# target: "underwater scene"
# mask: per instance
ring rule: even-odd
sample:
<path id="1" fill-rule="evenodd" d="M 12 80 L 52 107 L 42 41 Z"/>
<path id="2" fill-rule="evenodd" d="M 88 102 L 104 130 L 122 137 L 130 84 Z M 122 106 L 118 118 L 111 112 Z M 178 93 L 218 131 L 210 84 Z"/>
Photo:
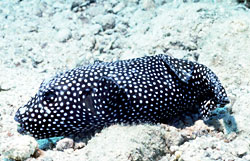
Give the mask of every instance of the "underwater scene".
<path id="1" fill-rule="evenodd" d="M 250 0 L 245 0 L 0 0 L 0 160 L 7 161 L 164 161 L 250 161 Z"/>

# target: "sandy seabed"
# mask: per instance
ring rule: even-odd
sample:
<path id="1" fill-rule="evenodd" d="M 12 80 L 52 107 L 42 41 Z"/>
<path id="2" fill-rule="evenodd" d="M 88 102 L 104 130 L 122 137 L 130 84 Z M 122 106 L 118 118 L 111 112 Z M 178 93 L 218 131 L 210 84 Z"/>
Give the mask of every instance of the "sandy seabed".
<path id="1" fill-rule="evenodd" d="M 233 3 L 214 3 L 210 2 L 184 3 L 178 1 L 156 0 L 130 0 L 126 1 L 112 0 L 108 1 L 100 0 L 95 1 L 87 0 L 61 0 L 57 1 L 45 0 L 14 0 L 12 1 L 0 1 L 0 143 L 1 151 L 0 159 L 21 155 L 25 156 L 22 160 L 67 160 L 91 160 L 95 161 L 114 160 L 119 161 L 146 160 L 156 160 L 211 161 L 215 160 L 226 161 L 245 161 L 250 160 L 250 75 L 250 11 L 243 6 Z M 13 118 L 16 110 L 27 102 L 37 91 L 42 81 L 58 72 L 73 68 L 77 66 L 91 64 L 96 60 L 107 61 L 112 61 L 166 53 L 172 56 L 199 62 L 206 65 L 215 72 L 226 89 L 231 101 L 231 115 L 216 123 L 216 127 L 209 127 L 201 121 L 196 122 L 193 126 L 184 129 L 180 129 L 166 125 L 149 125 L 127 126 L 115 125 L 105 129 L 90 140 L 86 146 L 84 142 L 75 142 L 71 140 L 62 140 L 53 150 L 39 151 L 43 153 L 36 159 L 27 155 L 33 151 L 15 153 L 20 141 L 20 149 L 29 149 L 29 140 L 23 139 L 16 131 L 16 124 Z"/>

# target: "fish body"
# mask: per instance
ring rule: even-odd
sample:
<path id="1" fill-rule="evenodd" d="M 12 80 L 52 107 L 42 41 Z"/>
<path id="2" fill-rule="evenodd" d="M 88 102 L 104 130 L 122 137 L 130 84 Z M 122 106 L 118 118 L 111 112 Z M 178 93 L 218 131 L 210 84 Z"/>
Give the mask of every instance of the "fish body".
<path id="1" fill-rule="evenodd" d="M 196 107 L 197 111 L 204 120 L 209 119 L 211 112 L 218 107 L 222 107 L 229 102 L 226 92 L 216 75 L 207 67 L 198 63 L 175 58 L 165 55 L 158 55 L 106 63 L 96 63 L 92 65 L 75 68 L 60 74 L 42 83 L 36 95 L 25 105 L 19 108 L 15 116 L 15 120 L 20 123 L 19 133 L 29 133 L 36 138 L 44 138 L 68 135 L 74 133 L 87 131 L 118 123 L 143 123 L 147 122 L 156 123 L 162 122 L 166 123 L 173 118 L 180 115 L 184 112 Z"/>

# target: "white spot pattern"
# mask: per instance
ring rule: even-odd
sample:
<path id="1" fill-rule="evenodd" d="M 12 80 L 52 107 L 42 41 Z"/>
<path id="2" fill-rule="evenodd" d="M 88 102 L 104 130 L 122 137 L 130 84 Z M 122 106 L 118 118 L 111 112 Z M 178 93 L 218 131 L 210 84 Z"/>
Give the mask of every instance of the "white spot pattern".
<path id="1" fill-rule="evenodd" d="M 55 136 L 66 135 L 77 132 L 86 131 L 106 126 L 114 123 L 167 122 L 172 118 L 183 113 L 184 111 L 188 111 L 190 107 L 198 105 L 202 108 L 198 109 L 204 119 L 208 118 L 210 110 L 215 108 L 215 102 L 223 104 L 228 103 L 226 92 L 213 72 L 205 66 L 200 64 L 178 59 L 165 55 L 158 55 L 156 56 L 146 57 L 109 63 L 101 63 L 73 69 L 57 75 L 49 81 L 43 82 L 37 95 L 28 102 L 24 107 L 20 108 L 16 115 L 16 119 L 22 124 L 24 131 L 29 131 L 35 138 L 45 138 Z"/>

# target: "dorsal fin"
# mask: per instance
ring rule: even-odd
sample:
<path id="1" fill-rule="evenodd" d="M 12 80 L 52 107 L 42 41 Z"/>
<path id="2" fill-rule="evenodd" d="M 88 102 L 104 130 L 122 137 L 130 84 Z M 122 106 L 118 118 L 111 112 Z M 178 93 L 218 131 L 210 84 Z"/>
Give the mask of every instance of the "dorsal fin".
<path id="1" fill-rule="evenodd" d="M 192 75 L 192 73 L 194 69 L 194 63 L 190 61 L 186 60 L 185 60 L 174 58 L 170 56 L 166 55 L 162 55 L 162 59 L 166 66 L 170 68 L 177 76 L 180 80 L 186 83 L 189 81 Z"/>

